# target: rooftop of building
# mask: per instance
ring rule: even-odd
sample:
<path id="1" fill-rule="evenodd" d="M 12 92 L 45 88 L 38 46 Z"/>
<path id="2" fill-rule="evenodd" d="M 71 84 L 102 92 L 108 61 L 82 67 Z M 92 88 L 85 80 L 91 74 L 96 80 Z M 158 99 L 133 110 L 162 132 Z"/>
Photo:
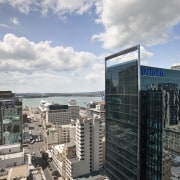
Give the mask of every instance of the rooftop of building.
<path id="1" fill-rule="evenodd" d="M 13 92 L 12 94 L 12 91 L 0 91 L 0 99 L 3 98 L 11 98 L 15 96 Z"/>
<path id="2" fill-rule="evenodd" d="M 72 163 L 80 162 L 80 160 L 76 157 L 74 158 L 69 158 L 68 160 Z"/>
<path id="3" fill-rule="evenodd" d="M 105 112 L 105 110 L 103 109 L 104 110 L 96 108 L 92 108 L 89 110 L 96 112 Z"/>
<path id="4" fill-rule="evenodd" d="M 64 144 L 61 144 L 53 146 L 54 148 L 55 149 L 57 150 L 55 151 L 59 151 L 57 152 L 62 153 L 63 152 Z"/>
<path id="5" fill-rule="evenodd" d="M 180 133 L 180 124 L 176 125 L 174 125 L 168 126 L 164 129 L 174 131 L 179 131 Z"/>
<path id="6" fill-rule="evenodd" d="M 175 166 L 171 166 L 171 173 L 174 175 L 179 175 L 180 177 L 180 166 L 176 167 Z"/>
<path id="7" fill-rule="evenodd" d="M 8 178 L 9 176 L 11 180 L 12 179 L 16 177 L 28 177 L 29 175 L 29 169 L 28 164 L 24 164 L 26 165 L 18 166 L 14 167 L 9 169 Z"/>
<path id="8" fill-rule="evenodd" d="M 70 143 L 66 143 L 65 142 L 64 147 L 72 147 L 76 145 L 75 143 L 71 142 Z"/>
<path id="9" fill-rule="evenodd" d="M 64 125 L 59 125 L 63 128 L 76 127 L 74 125 L 70 124 L 66 124 Z"/>
<path id="10" fill-rule="evenodd" d="M 51 127 L 47 129 L 51 132 L 53 132 L 57 131 L 57 128 L 53 127 Z"/>
<path id="11" fill-rule="evenodd" d="M 20 157 L 24 157 L 24 152 L 14 152 L 10 154 L 8 154 L 0 155 L 0 159 L 3 160 L 12 159 Z"/>
<path id="12" fill-rule="evenodd" d="M 97 102 L 97 105 L 105 105 L 105 101 L 99 101 L 101 102 Z"/>
<path id="13" fill-rule="evenodd" d="M 171 67 L 171 69 L 178 70 L 180 70 L 180 63 L 176 64 L 173 64 Z"/>
<path id="14" fill-rule="evenodd" d="M 0 151 L 6 149 L 18 148 L 22 145 L 19 143 L 15 143 L 17 144 L 10 144 L 4 145 L 0 145 Z"/>
<path id="15" fill-rule="evenodd" d="M 49 104 L 49 111 L 53 110 L 57 110 L 68 109 L 68 105 L 55 104 L 51 104 L 50 106 Z"/>

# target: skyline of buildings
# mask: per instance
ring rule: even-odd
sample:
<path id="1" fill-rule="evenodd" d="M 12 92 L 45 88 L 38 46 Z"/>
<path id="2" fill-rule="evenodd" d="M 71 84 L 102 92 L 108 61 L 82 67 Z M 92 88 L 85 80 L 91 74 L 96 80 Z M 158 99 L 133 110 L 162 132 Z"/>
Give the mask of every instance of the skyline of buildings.
<path id="1" fill-rule="evenodd" d="M 39 153 L 47 153 L 49 159 L 52 159 L 63 178 L 72 180 L 72 179 L 89 175 L 93 173 L 103 171 L 105 166 L 106 178 L 113 180 L 140 180 L 144 179 L 151 180 L 168 180 L 173 177 L 180 176 L 175 172 L 176 162 L 175 158 L 179 156 L 180 149 L 178 141 L 180 137 L 180 96 L 180 74 L 179 67 L 174 67 L 171 69 L 164 69 L 156 67 L 145 66 L 140 64 L 140 46 L 136 46 L 106 57 L 105 96 L 105 101 L 87 103 L 85 107 L 79 107 L 74 99 L 69 100 L 67 104 L 49 103 L 44 100 L 40 101 L 40 106 L 36 108 L 24 107 L 28 114 L 23 114 L 22 109 L 22 101 L 18 98 L 10 91 L 1 91 L 0 94 L 0 126 L 0 153 L 1 157 L 0 164 L 3 168 L 8 168 L 14 166 L 24 165 L 26 155 L 24 145 L 32 144 L 39 141 L 43 142 L 42 147 L 39 147 Z M 138 57 L 125 62 L 118 62 L 120 56 L 133 52 L 137 51 Z M 32 122 L 31 118 L 38 122 L 37 132 L 33 136 L 30 124 Z M 32 155 L 27 154 L 34 159 L 35 155 L 33 152 Z M 109 63 L 110 60 L 115 60 L 115 63 Z"/>

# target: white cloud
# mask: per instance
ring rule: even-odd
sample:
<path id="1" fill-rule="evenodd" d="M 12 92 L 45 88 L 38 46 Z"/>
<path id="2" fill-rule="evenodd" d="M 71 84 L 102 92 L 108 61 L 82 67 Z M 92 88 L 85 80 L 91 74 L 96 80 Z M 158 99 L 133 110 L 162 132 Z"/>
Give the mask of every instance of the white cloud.
<path id="1" fill-rule="evenodd" d="M 35 10 L 41 11 L 43 15 L 45 15 L 50 11 L 51 11 L 56 14 L 62 15 L 67 13 L 71 13 L 82 14 L 91 8 L 93 5 L 97 0 L 71 0 L 70 2 L 66 0 L 45 0 L 41 1 L 31 0 L 8 0 L 6 1 L 0 0 L 0 3 L 8 4 L 17 9 L 21 12 L 25 14 L 29 14 L 31 10 L 32 11 L 37 11 Z"/>
<path id="2" fill-rule="evenodd" d="M 0 27 L 7 28 L 8 28 L 10 27 L 6 24 L 0 24 Z"/>
<path id="3" fill-rule="evenodd" d="M 74 51 L 74 49 L 70 47 L 65 48 L 61 46 L 51 47 L 51 43 L 48 41 L 44 41 L 36 43 L 30 41 L 24 37 L 18 37 L 13 34 L 6 34 L 4 37 L 2 42 L 0 42 L 0 56 L 1 64 L 0 68 L 3 72 L 3 70 L 8 71 L 8 69 L 15 71 L 24 71 L 28 73 L 35 71 L 59 72 L 60 71 L 76 71 L 89 68 L 90 64 L 98 60 L 98 59 L 94 54 L 87 52 L 82 52 L 84 51 L 78 52 Z"/>
<path id="4" fill-rule="evenodd" d="M 66 14 L 82 14 L 88 11 L 95 5 L 97 16 L 96 23 L 102 23 L 105 29 L 105 31 L 98 34 L 94 34 L 91 38 L 99 41 L 103 43 L 103 47 L 107 49 L 112 49 L 133 46 L 137 44 L 140 44 L 144 46 L 149 46 L 167 42 L 171 31 L 174 26 L 180 23 L 180 1 L 178 0 L 169 1 L 169 0 L 150 1 L 136 0 L 116 0 L 112 1 L 106 0 L 71 0 L 71 2 L 64 0 L 46 0 L 42 1 L 32 0 L 0 0 L 0 3 L 8 4 L 17 9 L 21 12 L 27 14 L 33 11 L 40 11 L 43 15 L 47 15 L 49 11 L 59 15 L 62 19 L 66 18 Z"/>
<path id="5" fill-rule="evenodd" d="M 168 39 L 168 34 L 171 30 L 176 24 L 180 23 L 180 1 L 178 0 L 171 1 L 167 0 L 152 1 L 134 0 L 129 0 L 125 1 L 121 0 L 116 0 L 112 1 L 106 0 L 102 0 L 102 3 L 96 4 L 98 11 L 99 18 L 95 21 L 103 24 L 105 28 L 104 32 L 94 35 L 93 38 L 103 43 L 103 47 L 109 49 L 124 47 L 131 45 L 141 44 L 144 45 L 153 45 L 166 42 Z"/>
<path id="6" fill-rule="evenodd" d="M 6 34 L 3 39 L 0 43 L 0 72 L 1 80 L 0 78 L 1 89 L 4 90 L 11 89 L 16 92 L 65 92 L 86 91 L 90 91 L 97 90 L 98 87 L 101 91 L 104 88 L 101 83 L 102 79 L 98 79 L 98 86 L 93 82 L 88 82 L 86 76 L 90 73 L 97 72 L 96 70 L 100 62 L 100 58 L 93 54 L 88 52 L 81 51 L 77 52 L 73 48 L 69 47 L 64 47 L 60 46 L 52 47 L 51 42 L 47 41 L 43 41 L 36 43 L 33 42 L 24 37 L 18 37 L 13 34 Z"/>
<path id="7" fill-rule="evenodd" d="M 11 19 L 10 17 L 10 22 L 16 25 L 20 24 L 18 18 L 14 17 L 12 17 Z"/>

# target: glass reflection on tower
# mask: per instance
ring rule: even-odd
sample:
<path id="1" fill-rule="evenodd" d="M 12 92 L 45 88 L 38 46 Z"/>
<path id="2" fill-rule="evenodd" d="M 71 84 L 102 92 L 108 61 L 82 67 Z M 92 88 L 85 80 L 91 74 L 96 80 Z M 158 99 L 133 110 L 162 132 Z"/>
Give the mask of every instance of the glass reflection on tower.
<path id="1" fill-rule="evenodd" d="M 165 158 L 166 154 L 163 145 L 163 135 L 165 127 L 178 124 L 180 120 L 180 71 L 175 70 L 144 66 L 141 66 L 136 58 L 135 60 L 121 63 L 121 62 L 115 65 L 106 66 L 106 136 L 106 172 L 108 177 L 113 180 L 134 180 L 138 179 L 155 180 L 170 179 L 170 168 L 164 166 L 170 162 Z M 126 52 L 126 50 L 115 55 L 109 56 L 106 60 L 110 60 Z"/>
<path id="2" fill-rule="evenodd" d="M 3 94 L 6 92 L 0 92 L 0 145 L 7 145 L 11 144 L 20 143 L 22 144 L 22 103 L 19 99 L 14 97 L 14 94 L 10 93 L 12 92 L 7 92 L 9 96 L 7 97 L 3 97 Z"/>

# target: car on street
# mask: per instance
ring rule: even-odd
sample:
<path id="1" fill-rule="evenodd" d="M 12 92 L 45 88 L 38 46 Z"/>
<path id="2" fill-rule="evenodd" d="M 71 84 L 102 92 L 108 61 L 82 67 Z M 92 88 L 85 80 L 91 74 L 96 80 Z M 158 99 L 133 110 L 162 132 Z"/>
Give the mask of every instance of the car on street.
<path id="1" fill-rule="evenodd" d="M 34 139 L 29 143 L 34 144 L 35 142 L 35 140 Z"/>

